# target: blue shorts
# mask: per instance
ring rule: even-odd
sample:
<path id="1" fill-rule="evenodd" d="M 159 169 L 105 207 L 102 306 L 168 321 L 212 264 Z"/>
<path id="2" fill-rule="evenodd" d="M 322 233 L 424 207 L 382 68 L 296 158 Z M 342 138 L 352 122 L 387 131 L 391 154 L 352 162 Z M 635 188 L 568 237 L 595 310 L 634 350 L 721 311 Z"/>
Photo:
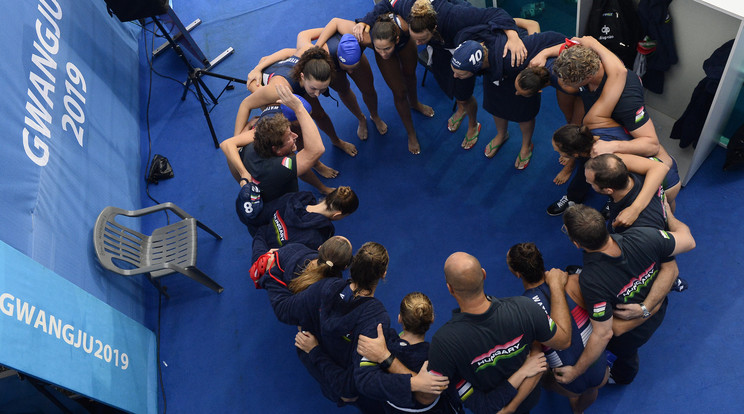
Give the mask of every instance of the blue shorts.
<path id="1" fill-rule="evenodd" d="M 672 160 L 672 166 L 669 170 L 662 184 L 664 190 L 668 190 L 676 185 L 680 182 L 680 178 L 677 163 L 675 158 L 671 156 Z"/>
<path id="2" fill-rule="evenodd" d="M 603 141 L 622 140 L 626 141 L 634 138 L 627 133 L 625 129 L 621 126 L 615 126 L 617 127 L 602 128 L 598 128 L 591 130 L 592 134 L 599 136 Z"/>
<path id="3" fill-rule="evenodd" d="M 602 382 L 604 378 L 608 364 L 604 353 L 602 353 L 601 357 L 593 364 L 588 368 L 586 372 L 578 377 L 572 382 L 568 384 L 560 384 L 560 386 L 569 391 L 576 394 L 581 394 L 592 388 L 599 386 Z"/>

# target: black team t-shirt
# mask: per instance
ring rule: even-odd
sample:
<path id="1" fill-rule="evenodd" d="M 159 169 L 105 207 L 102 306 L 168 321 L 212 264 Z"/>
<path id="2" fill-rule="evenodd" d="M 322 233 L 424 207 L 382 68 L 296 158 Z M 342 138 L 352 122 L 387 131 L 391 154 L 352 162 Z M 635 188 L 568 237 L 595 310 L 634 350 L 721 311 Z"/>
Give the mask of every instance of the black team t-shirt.
<path id="1" fill-rule="evenodd" d="M 447 376 L 452 384 L 456 385 L 462 401 L 466 402 L 474 389 L 483 392 L 490 392 L 505 384 L 507 379 L 520 368 L 528 356 L 532 341 L 547 342 L 556 334 L 556 325 L 540 306 L 530 299 L 521 296 L 498 299 L 489 297 L 492 303 L 485 313 L 478 315 L 463 313 L 458 309 L 453 311 L 452 319 L 434 334 L 429 351 L 429 370 Z"/>
<path id="2" fill-rule="evenodd" d="M 663 191 L 660 187 L 654 196 L 646 207 L 641 212 L 638 217 L 632 225 L 632 227 L 649 227 L 667 230 L 666 215 L 663 198 Z M 610 210 L 608 222 L 608 227 L 611 232 L 621 233 L 631 227 L 618 226 L 613 228 L 611 224 L 617 217 L 621 211 L 630 206 L 636 199 L 645 181 L 645 177 L 634 173 L 629 173 L 634 184 L 632 189 L 620 201 L 616 202 L 610 200 L 609 206 Z"/>
<path id="3" fill-rule="evenodd" d="M 611 116 L 614 120 L 628 131 L 633 131 L 639 128 L 649 121 L 650 117 L 645 109 L 644 92 L 643 86 L 640 79 L 634 72 L 628 70 L 625 87 Z M 579 88 L 579 94 L 584 104 L 585 110 L 588 113 L 590 109 L 599 98 L 602 92 L 607 78 L 605 76 L 596 91 L 590 91 L 588 87 L 584 86 Z"/>
<path id="4" fill-rule="evenodd" d="M 672 253 L 675 247 L 674 237 L 668 232 L 664 230 L 645 227 L 633 227 L 620 234 L 614 234 L 610 236 L 617 242 L 622 253 L 619 257 L 613 257 L 597 252 L 584 252 L 584 267 L 579 279 L 580 287 L 591 319 L 598 321 L 606 321 L 610 318 L 616 305 L 622 303 L 643 303 L 656 279 L 661 265 Z M 648 331 L 653 332 L 663 319 L 663 313 L 658 313 L 633 330 L 638 334 Z"/>
<path id="5" fill-rule="evenodd" d="M 242 149 L 241 155 L 244 166 L 255 180 L 259 182 L 258 186 L 260 190 L 263 201 L 268 202 L 278 198 L 287 193 L 298 191 L 296 154 L 292 153 L 287 156 L 283 157 L 274 156 L 269 158 L 263 158 L 256 153 L 253 142 Z"/>

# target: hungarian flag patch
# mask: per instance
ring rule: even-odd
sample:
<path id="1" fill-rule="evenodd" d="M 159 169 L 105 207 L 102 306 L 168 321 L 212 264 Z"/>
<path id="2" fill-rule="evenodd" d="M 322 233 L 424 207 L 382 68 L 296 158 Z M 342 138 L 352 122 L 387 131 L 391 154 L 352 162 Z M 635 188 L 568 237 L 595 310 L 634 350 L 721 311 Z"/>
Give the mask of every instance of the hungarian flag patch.
<path id="1" fill-rule="evenodd" d="M 599 318 L 604 316 L 606 309 L 606 302 L 601 302 L 596 304 L 595 304 L 593 308 L 593 317 L 595 318 Z"/>
<path id="2" fill-rule="evenodd" d="M 284 157 L 284 158 L 282 161 L 282 165 L 288 169 L 292 170 L 292 159 L 289 157 Z"/>

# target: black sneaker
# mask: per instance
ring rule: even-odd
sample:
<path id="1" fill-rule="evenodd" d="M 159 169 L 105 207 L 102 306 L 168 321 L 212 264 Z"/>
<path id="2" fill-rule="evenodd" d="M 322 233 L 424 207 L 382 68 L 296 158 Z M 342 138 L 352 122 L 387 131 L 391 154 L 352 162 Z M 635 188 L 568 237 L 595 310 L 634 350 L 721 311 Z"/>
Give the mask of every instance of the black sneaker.
<path id="1" fill-rule="evenodd" d="M 678 277 L 671 288 L 671 291 L 680 292 L 687 290 L 689 286 L 686 280 L 682 279 L 683 278 Z"/>
<path id="2" fill-rule="evenodd" d="M 583 268 L 581 266 L 575 265 L 570 265 L 566 267 L 565 270 L 569 275 L 574 274 L 579 274 L 581 273 Z"/>
<path id="3" fill-rule="evenodd" d="M 550 205 L 547 209 L 547 214 L 551 216 L 557 216 L 563 214 L 568 207 L 576 203 L 572 201 L 569 201 L 566 195 L 564 195 L 557 201 Z"/>

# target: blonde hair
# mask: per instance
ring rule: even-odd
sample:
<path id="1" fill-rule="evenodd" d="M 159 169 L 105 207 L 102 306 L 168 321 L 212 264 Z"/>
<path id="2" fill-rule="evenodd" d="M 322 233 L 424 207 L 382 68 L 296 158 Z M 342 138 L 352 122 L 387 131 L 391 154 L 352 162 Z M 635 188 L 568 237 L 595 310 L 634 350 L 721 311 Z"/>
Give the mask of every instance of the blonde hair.
<path id="1" fill-rule="evenodd" d="M 416 0 L 413 5 L 408 20 L 410 30 L 416 33 L 419 33 L 428 30 L 434 34 L 437 23 L 437 14 L 429 0 Z"/>
<path id="2" fill-rule="evenodd" d="M 434 315 L 433 306 L 429 298 L 424 294 L 420 292 L 412 292 L 404 297 L 400 305 L 400 315 L 403 329 L 414 334 L 423 335 L 427 332 L 434 320 Z"/>
<path id="3" fill-rule="evenodd" d="M 320 246 L 317 260 L 309 261 L 304 268 L 299 276 L 293 279 L 288 286 L 290 290 L 295 294 L 306 289 L 311 285 L 322 279 L 330 277 L 342 277 L 343 270 L 348 266 L 352 258 L 352 246 L 348 241 L 340 236 L 334 236 L 329 239 Z"/>

